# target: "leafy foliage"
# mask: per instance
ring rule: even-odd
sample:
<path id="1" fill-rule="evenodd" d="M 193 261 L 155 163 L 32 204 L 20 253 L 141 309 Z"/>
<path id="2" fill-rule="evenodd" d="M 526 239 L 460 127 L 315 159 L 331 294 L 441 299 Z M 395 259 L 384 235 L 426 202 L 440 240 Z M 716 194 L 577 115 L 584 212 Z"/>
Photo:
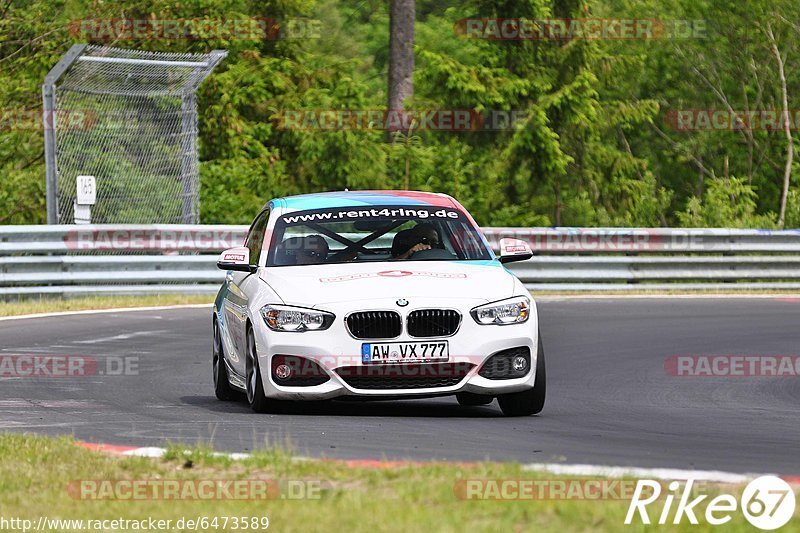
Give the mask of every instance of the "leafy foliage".
<path id="1" fill-rule="evenodd" d="M 678 213 L 678 217 L 684 227 L 728 227 L 732 228 L 749 227 L 761 227 L 768 228 L 773 225 L 774 214 L 760 215 L 756 214 L 756 205 L 757 195 L 753 187 L 741 179 L 733 177 L 726 180 L 715 179 L 707 183 L 705 193 L 702 199 L 695 196 L 690 199 L 684 212 Z"/>
<path id="2" fill-rule="evenodd" d="M 302 17 L 320 20 L 320 38 L 275 40 L 233 39 L 211 34 L 195 39 L 142 39 L 113 42 L 118 47 L 187 52 L 226 48 L 230 56 L 200 88 L 201 220 L 206 223 L 247 223 L 266 200 L 275 196 L 334 189 L 407 188 L 446 192 L 457 197 L 483 225 L 688 226 L 774 227 L 786 159 L 786 136 L 778 129 L 678 131 L 668 118 L 679 109 L 779 110 L 782 104 L 775 59 L 766 31 L 771 30 L 785 59 L 790 107 L 800 89 L 795 8 L 788 0 L 762 0 L 726 6 L 707 0 L 465 0 L 417 0 L 415 95 L 407 104 L 411 111 L 468 109 L 476 113 L 518 112 L 515 127 L 488 131 L 429 131 L 415 124 L 388 143 L 385 131 L 290 129 L 281 122 L 287 112 L 298 110 L 368 110 L 385 108 L 388 43 L 388 7 L 378 0 L 185 0 L 119 0 L 4 0 L 0 6 L 0 223 L 42 223 L 45 217 L 42 131 L 33 124 L 20 127 L 19 112 L 42 109 L 40 87 L 45 75 L 73 42 L 103 43 L 75 32 L 73 21 L 84 19 L 229 19 Z M 530 18 L 611 18 L 703 21 L 701 38 L 642 40 L 494 40 L 464 38 L 454 27 L 466 17 Z M 792 184 L 786 216 L 787 226 L 800 226 L 800 197 Z"/>

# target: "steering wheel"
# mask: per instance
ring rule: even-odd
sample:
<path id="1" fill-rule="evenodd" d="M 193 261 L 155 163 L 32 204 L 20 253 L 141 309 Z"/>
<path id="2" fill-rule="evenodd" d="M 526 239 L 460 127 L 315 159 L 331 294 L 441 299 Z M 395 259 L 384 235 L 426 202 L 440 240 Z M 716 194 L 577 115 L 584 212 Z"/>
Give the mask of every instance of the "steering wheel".
<path id="1" fill-rule="evenodd" d="M 454 260 L 459 258 L 456 255 L 451 253 L 446 250 L 438 248 L 433 248 L 431 249 L 421 250 L 414 253 L 408 260 Z"/>

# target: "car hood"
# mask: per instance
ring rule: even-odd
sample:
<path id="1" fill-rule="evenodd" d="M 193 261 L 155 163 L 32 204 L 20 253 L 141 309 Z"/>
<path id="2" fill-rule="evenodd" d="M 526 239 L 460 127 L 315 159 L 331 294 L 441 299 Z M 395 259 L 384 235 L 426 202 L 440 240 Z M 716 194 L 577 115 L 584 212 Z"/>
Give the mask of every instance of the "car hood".
<path id="1" fill-rule="evenodd" d="M 515 277 L 497 261 L 426 261 L 426 262 L 338 264 L 273 267 L 261 269 L 260 278 L 269 285 L 286 304 L 312 307 L 317 305 L 358 300 L 373 300 L 387 298 L 434 298 L 467 299 L 483 303 L 513 296 Z"/>

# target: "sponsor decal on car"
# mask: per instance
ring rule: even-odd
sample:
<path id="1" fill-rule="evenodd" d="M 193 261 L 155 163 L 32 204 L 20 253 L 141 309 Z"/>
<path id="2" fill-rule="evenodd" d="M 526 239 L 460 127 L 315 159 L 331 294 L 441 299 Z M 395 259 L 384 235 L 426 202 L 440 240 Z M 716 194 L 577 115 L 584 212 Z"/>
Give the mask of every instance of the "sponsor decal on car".
<path id="1" fill-rule="evenodd" d="M 512 254 L 517 253 L 523 253 L 527 252 L 527 250 L 525 246 L 519 245 L 511 245 L 505 247 L 505 252 L 508 253 Z"/>
<path id="2" fill-rule="evenodd" d="M 284 215 L 282 219 L 283 223 L 291 225 L 317 222 L 371 220 L 392 220 L 397 218 L 410 219 L 427 219 L 431 218 L 448 219 L 459 219 L 462 215 L 460 211 L 452 208 L 441 208 L 437 209 L 424 206 L 412 207 L 389 206 L 382 208 L 375 207 L 369 208 L 335 209 L 320 209 L 297 214 Z"/>
<path id="3" fill-rule="evenodd" d="M 380 277 L 391 278 L 395 278 L 411 276 L 428 277 L 440 279 L 460 279 L 467 278 L 467 275 L 463 273 L 455 273 L 423 271 L 390 270 L 374 273 L 362 273 L 331 277 L 318 278 L 321 283 L 330 283 Z"/>

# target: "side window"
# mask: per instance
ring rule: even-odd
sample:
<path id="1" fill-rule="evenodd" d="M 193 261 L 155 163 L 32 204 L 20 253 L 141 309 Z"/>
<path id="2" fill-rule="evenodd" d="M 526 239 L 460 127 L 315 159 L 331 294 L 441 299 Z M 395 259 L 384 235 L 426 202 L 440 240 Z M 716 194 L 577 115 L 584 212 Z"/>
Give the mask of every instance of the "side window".
<path id="1" fill-rule="evenodd" d="M 250 264 L 258 264 L 264 241 L 265 232 L 269 218 L 270 211 L 267 209 L 258 216 L 251 227 L 248 234 L 245 246 L 249 248 L 250 260 Z"/>

